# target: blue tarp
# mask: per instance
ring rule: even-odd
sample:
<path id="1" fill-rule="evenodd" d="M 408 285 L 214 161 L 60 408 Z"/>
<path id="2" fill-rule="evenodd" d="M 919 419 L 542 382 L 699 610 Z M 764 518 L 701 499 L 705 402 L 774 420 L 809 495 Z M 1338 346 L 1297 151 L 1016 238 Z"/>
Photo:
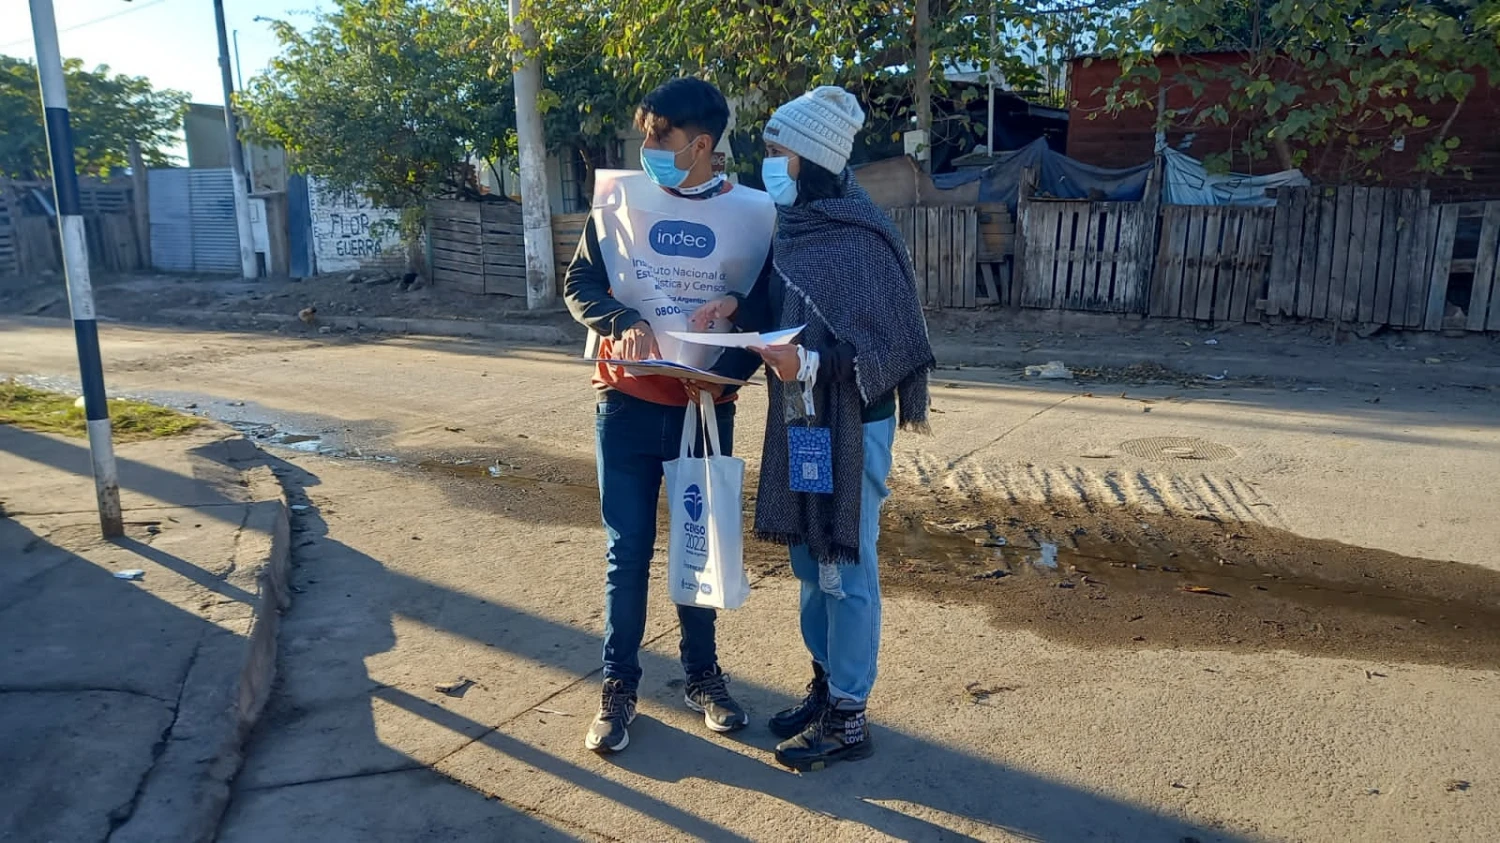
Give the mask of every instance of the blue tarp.
<path id="1" fill-rule="evenodd" d="M 1272 196 L 1268 196 L 1265 191 L 1283 187 L 1304 187 L 1310 184 L 1299 170 L 1294 169 L 1262 176 L 1251 176 L 1239 174 L 1210 175 L 1201 162 L 1177 150 L 1168 148 L 1163 151 L 1166 172 L 1163 188 L 1163 200 L 1165 204 L 1188 205 L 1249 205 L 1269 207 L 1277 204 Z"/>
<path id="2" fill-rule="evenodd" d="M 983 202 L 1005 202 L 1013 211 L 1017 204 L 1018 190 L 1023 170 L 1034 168 L 1038 175 L 1037 187 L 1040 194 L 1056 198 L 1137 201 L 1142 199 L 1146 182 L 1152 168 L 1151 162 L 1127 169 L 1106 169 L 1083 164 L 1050 149 L 1045 139 L 1037 139 L 1021 150 L 996 154 L 994 164 L 984 168 L 934 176 L 935 187 L 950 189 L 980 180 L 978 201 Z"/>
<path id="3" fill-rule="evenodd" d="M 979 202 L 1002 202 L 1015 211 L 1022 172 L 1029 168 L 1037 170 L 1037 194 L 1054 198 L 1141 201 L 1153 164 L 1149 162 L 1126 169 L 1107 169 L 1084 164 L 1050 149 L 1042 138 L 1021 149 L 995 155 L 995 162 L 987 167 L 934 176 L 932 181 L 940 189 L 953 189 L 979 180 Z M 1233 204 L 1271 206 L 1276 203 L 1265 191 L 1276 187 L 1307 186 L 1308 182 L 1297 169 L 1264 176 L 1210 175 L 1201 162 L 1171 148 L 1164 150 L 1163 203 L 1189 205 Z"/>

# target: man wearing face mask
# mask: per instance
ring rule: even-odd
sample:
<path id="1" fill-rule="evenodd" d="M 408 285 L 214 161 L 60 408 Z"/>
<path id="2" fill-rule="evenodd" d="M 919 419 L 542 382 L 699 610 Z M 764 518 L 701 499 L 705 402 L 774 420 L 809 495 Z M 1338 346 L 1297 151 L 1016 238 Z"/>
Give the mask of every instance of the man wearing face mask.
<path id="1" fill-rule="evenodd" d="M 744 350 L 687 346 L 666 335 L 670 330 L 728 330 L 730 326 L 688 320 L 706 302 L 750 291 L 767 265 L 775 210 L 767 194 L 732 184 L 714 172 L 713 153 L 728 125 L 729 111 L 724 95 L 706 81 L 684 78 L 663 85 L 644 99 L 634 119 L 646 136 L 640 151 L 644 172 L 597 171 L 592 216 L 566 275 L 563 295 L 574 318 L 590 329 L 590 357 L 608 360 L 672 359 L 740 381 L 749 378 L 761 364 L 760 357 Z M 642 673 L 638 655 L 645 628 L 650 565 L 657 538 L 657 514 L 664 464 L 679 457 L 686 407 L 704 393 L 711 395 L 724 453 L 732 451 L 735 389 L 660 376 L 636 376 L 618 366 L 600 362 L 595 371 L 597 464 L 607 547 L 603 690 L 599 712 L 585 737 L 586 748 L 605 754 L 626 748 Z M 703 714 L 707 728 L 716 732 L 733 732 L 749 723 L 745 710 L 730 696 L 716 653 L 714 609 L 678 605 L 681 662 L 686 674 L 685 705 Z"/>

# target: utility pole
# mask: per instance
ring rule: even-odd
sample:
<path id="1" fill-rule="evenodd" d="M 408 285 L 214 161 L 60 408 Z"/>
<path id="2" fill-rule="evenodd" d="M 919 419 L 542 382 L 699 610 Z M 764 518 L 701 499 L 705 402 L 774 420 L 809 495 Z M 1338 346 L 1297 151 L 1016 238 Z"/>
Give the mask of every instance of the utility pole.
<path id="1" fill-rule="evenodd" d="M 132 188 L 135 220 L 137 227 L 137 239 L 139 260 L 143 270 L 152 269 L 152 259 L 150 233 L 149 192 L 149 178 L 139 141 L 133 139 L 129 145 L 128 152 L 132 175 Z"/>
<path id="2" fill-rule="evenodd" d="M 532 0 L 508 0 L 510 29 L 520 38 L 521 46 L 514 56 L 513 82 L 515 91 L 527 283 L 527 306 L 532 310 L 552 307 L 556 300 L 555 265 L 552 240 L 550 203 L 547 191 L 545 142 L 538 100 L 541 84 L 541 66 L 537 51 L 539 42 L 535 27 L 524 6 Z"/>
<path id="3" fill-rule="evenodd" d="M 915 19 L 915 96 L 919 130 L 923 133 L 926 155 L 921 163 L 924 171 L 931 174 L 932 164 L 933 136 L 932 132 L 931 67 L 932 56 L 931 52 L 929 0 L 916 0 Z"/>
<path id="4" fill-rule="evenodd" d="M 986 64 L 987 98 L 987 126 L 986 143 L 990 158 L 996 155 L 995 125 L 995 105 L 996 77 L 994 64 L 997 47 L 997 12 L 996 7 L 998 0 L 991 0 L 989 19 L 989 47 Z"/>
<path id="5" fill-rule="evenodd" d="M 238 30 L 236 29 L 232 34 L 235 71 L 235 81 L 237 89 L 244 87 L 243 74 L 240 58 L 240 54 L 238 42 Z"/>
<path id="6" fill-rule="evenodd" d="M 228 147 L 234 187 L 234 201 L 243 278 L 254 279 L 259 274 L 255 255 L 242 145 L 238 136 L 238 127 L 232 101 L 234 86 L 228 38 L 226 30 L 223 0 L 214 0 L 221 75 L 224 97 L 224 108 Z"/>
<path id="7" fill-rule="evenodd" d="M 123 524 L 116 464 L 100 354 L 96 316 L 89 272 L 89 255 L 74 160 L 74 146 L 64 76 L 52 0 L 30 0 L 30 5 L 45 126 L 63 254 L 64 269 L 78 353 L 93 474 L 103 537 L 107 539 L 123 536 Z"/>

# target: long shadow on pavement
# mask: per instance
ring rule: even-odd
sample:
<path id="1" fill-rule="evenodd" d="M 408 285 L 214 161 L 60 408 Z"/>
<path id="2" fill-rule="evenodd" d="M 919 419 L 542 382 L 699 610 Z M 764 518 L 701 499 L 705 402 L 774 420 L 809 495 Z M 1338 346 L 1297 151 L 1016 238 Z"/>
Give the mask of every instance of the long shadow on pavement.
<path id="1" fill-rule="evenodd" d="M 299 520 L 299 575 L 308 592 L 296 598 L 283 628 L 282 687 L 256 739 L 225 840 L 247 840 L 275 793 L 351 780 L 378 780 L 441 764 L 476 743 L 530 768 L 704 840 L 744 840 L 744 833 L 588 769 L 582 761 L 515 737 L 511 726 L 545 697 L 595 681 L 601 640 L 588 631 L 413 577 L 330 537 L 323 518 L 312 509 Z M 1036 840 L 1244 841 L 1248 840 L 988 760 L 888 727 L 878 727 L 881 750 L 874 762 L 837 766 L 816 776 L 798 777 L 701 737 L 643 718 L 637 728 L 650 742 L 612 761 L 625 771 L 659 782 L 717 781 L 906 840 L 963 840 L 962 835 L 876 803 L 884 801 L 917 805 Z M 436 703 L 373 680 L 364 661 L 395 646 L 398 619 L 477 643 L 571 676 L 569 683 L 549 688 L 532 677 L 519 685 L 505 685 L 505 678 L 485 676 L 491 695 L 522 704 L 497 722 L 479 722 L 456 711 L 462 704 Z M 376 703 L 442 727 L 451 740 L 442 747 L 423 744 L 409 753 L 396 750 L 380 739 L 372 710 Z M 738 692 L 753 710 L 767 712 L 789 702 L 783 693 L 739 679 Z M 675 660 L 645 649 L 641 659 L 649 677 L 671 677 L 681 672 Z M 318 479 L 301 467 L 285 462 L 275 467 L 293 495 Z M 399 816 L 407 801 L 388 797 L 364 806 L 367 814 Z M 670 706 L 679 691 L 642 688 Z M 382 729 L 405 735 L 403 727 L 388 720 Z M 528 804 L 522 807 L 547 813 L 546 805 Z"/>
<path id="2" fill-rule="evenodd" d="M 192 602 L 194 586 L 240 601 L 249 597 L 210 569 L 226 560 L 187 560 L 132 536 L 110 543 L 99 540 L 95 523 L 67 530 L 67 535 L 116 556 L 120 568 L 139 567 L 147 573 L 141 585 L 115 578 L 112 570 L 57 545 L 16 520 L 0 514 L 0 770 L 7 770 L 0 792 L 0 840 L 27 843 L 50 841 L 105 841 L 134 815 L 144 782 L 168 741 L 209 724 L 181 721 L 184 685 L 199 653 L 214 652 L 214 640 L 236 634 L 152 592 L 170 593 L 178 603 Z M 361 782 L 335 782 L 316 789 L 320 816 L 336 811 L 341 831 L 333 836 L 307 836 L 298 829 L 318 819 L 298 813 L 299 804 L 277 805 L 286 835 L 251 838 L 257 843 L 268 840 L 429 841 L 560 840 L 565 836 L 535 817 L 419 768 L 408 776 L 399 810 L 372 811 Z M 77 474 L 81 487 L 92 489 L 85 446 L 0 426 L 0 448 Z M 233 502 L 181 475 L 122 459 L 122 477 L 132 491 L 184 505 Z M 227 452 L 209 447 L 202 456 L 221 459 Z M 236 511 L 242 508 L 208 506 L 198 512 Z M 142 829 L 137 839 L 152 839 L 155 829 Z M 187 717 L 219 716 L 200 709 Z M 234 700 L 222 700 L 226 719 Z M 358 739 L 377 741 L 372 731 Z M 164 828 L 157 840 L 174 836 Z"/>
<path id="3" fill-rule="evenodd" d="M 580 684 L 596 676 L 601 641 L 592 633 L 410 576 L 329 537 L 326 522 L 312 509 L 300 518 L 294 544 L 316 543 L 316 554 L 296 555 L 305 575 L 321 578 L 316 588 L 295 599 L 282 631 L 281 686 L 250 749 L 249 781 L 240 781 L 221 841 L 267 839 L 266 816 L 281 831 L 328 841 L 487 839 L 482 830 L 524 820 L 517 810 L 464 790 L 474 798 L 435 792 L 429 765 L 453 756 L 462 746 L 418 760 L 385 744 L 375 724 L 371 700 L 382 700 L 565 781 L 702 839 L 746 840 L 729 828 L 598 774 L 556 754 L 512 737 L 503 730 L 521 715 L 482 724 L 370 678 L 364 659 L 395 647 L 394 621 L 399 617 L 569 673 Z M 619 758 L 620 768 L 660 782 L 706 779 L 757 792 L 902 839 L 964 839 L 961 835 L 874 803 L 878 800 L 914 804 L 1044 842 L 1084 839 L 1242 842 L 1248 840 L 990 761 L 887 727 L 880 727 L 881 751 L 876 762 L 835 767 L 820 776 L 797 778 L 699 737 L 670 729 L 652 736 L 654 746 Z M 291 742 L 298 745 L 299 770 L 255 770 L 256 747 Z M 85 477 L 89 468 L 84 447 L 40 437 L 53 445 L 46 461 Z M 320 482 L 300 466 L 267 455 L 273 469 L 294 496 Z M 178 498 L 188 479 L 157 470 L 138 472 L 156 497 Z M 784 694 L 740 680 L 740 695 L 757 711 L 770 711 L 788 702 Z M 643 649 L 642 662 L 649 676 L 675 676 L 681 670 L 675 661 Z M 556 832 L 530 819 L 531 840 Z M 941 771 L 938 778 L 914 775 L 918 768 Z M 299 788 L 310 788 L 307 799 L 291 798 Z"/>

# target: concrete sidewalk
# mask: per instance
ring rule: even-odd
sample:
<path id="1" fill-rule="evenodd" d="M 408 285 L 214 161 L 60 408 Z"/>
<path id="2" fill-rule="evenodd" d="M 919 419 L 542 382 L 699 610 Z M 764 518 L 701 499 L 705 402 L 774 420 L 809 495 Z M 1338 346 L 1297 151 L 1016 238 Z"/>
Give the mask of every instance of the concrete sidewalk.
<path id="1" fill-rule="evenodd" d="M 270 693 L 280 609 L 287 603 L 288 521 L 281 489 L 259 450 L 217 426 L 172 439 L 123 445 L 118 450 L 127 537 L 110 543 L 100 538 L 86 443 L 0 425 L 0 700 L 0 769 L 6 770 L 6 786 L 0 789 L 0 841 L 198 841 L 211 839 L 241 760 L 241 745 Z M 118 577 L 130 569 L 145 572 L 138 581 Z"/>

